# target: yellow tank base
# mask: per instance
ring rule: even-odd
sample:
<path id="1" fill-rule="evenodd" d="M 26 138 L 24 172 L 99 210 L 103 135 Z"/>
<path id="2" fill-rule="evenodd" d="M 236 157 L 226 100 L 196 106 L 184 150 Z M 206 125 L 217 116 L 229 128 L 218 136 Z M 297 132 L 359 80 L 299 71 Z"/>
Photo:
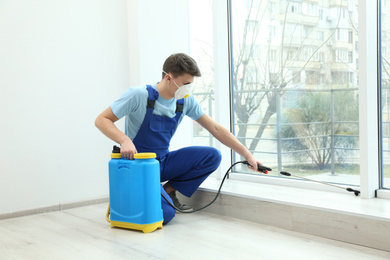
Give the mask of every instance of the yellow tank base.
<path id="1" fill-rule="evenodd" d="M 162 229 L 163 220 L 158 222 L 150 224 L 137 224 L 125 222 L 115 221 L 110 221 L 111 227 L 116 227 L 128 229 L 139 230 L 143 232 L 144 233 L 149 233 L 154 231 L 157 229 Z"/>

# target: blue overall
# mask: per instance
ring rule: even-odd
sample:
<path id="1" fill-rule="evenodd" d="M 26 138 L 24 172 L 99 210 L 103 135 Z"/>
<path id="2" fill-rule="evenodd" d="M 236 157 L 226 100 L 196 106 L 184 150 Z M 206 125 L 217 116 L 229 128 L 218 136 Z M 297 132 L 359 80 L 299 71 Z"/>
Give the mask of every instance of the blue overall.
<path id="1" fill-rule="evenodd" d="M 148 95 L 148 103 L 145 117 L 137 134 L 133 140 L 133 142 L 138 152 L 153 152 L 157 154 L 157 159 L 160 163 L 160 170 L 161 182 L 167 181 L 174 188 L 187 197 L 191 196 L 208 176 L 217 169 L 221 161 L 221 154 L 217 149 L 210 147 L 195 146 L 183 148 L 176 151 L 169 152 L 170 141 L 177 128 L 179 120 L 183 111 L 183 99 L 177 100 L 176 116 L 172 118 L 153 114 L 154 106 L 155 102 L 159 96 L 158 92 L 153 87 L 148 85 L 147 87 Z M 165 225 L 175 216 L 175 211 L 162 197 L 162 207 Z M 161 185 L 161 193 L 170 200 L 170 198 Z"/>

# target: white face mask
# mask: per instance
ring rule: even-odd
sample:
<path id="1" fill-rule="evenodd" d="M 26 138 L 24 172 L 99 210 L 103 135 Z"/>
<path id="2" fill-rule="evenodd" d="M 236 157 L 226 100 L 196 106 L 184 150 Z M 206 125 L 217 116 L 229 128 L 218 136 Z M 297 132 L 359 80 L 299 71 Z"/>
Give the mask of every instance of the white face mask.
<path id="1" fill-rule="evenodd" d="M 174 82 L 178 89 L 175 93 L 175 99 L 180 100 L 178 99 L 187 98 L 190 96 L 192 88 L 192 84 L 187 84 L 180 87 L 179 88 L 175 82 Z"/>
<path id="2" fill-rule="evenodd" d="M 191 93 L 192 88 L 192 84 L 187 84 L 180 87 L 179 87 L 173 79 L 173 77 L 164 71 L 163 71 L 165 74 L 170 76 L 173 82 L 176 86 L 178 89 L 175 93 L 175 99 L 179 100 L 180 99 L 189 97 Z"/>

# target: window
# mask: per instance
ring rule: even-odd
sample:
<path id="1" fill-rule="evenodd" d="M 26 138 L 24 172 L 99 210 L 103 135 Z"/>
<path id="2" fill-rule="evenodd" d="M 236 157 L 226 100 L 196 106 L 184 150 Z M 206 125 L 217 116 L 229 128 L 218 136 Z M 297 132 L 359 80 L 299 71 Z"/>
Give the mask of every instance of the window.
<path id="1" fill-rule="evenodd" d="M 307 36 L 308 38 L 311 32 L 312 28 L 313 27 L 306 26 L 302 27 L 304 28 L 303 33 L 303 37 L 307 38 Z"/>
<path id="2" fill-rule="evenodd" d="M 353 32 L 352 31 L 348 31 L 348 43 L 353 43 Z"/>
<path id="3" fill-rule="evenodd" d="M 337 9 L 338 17 L 339 15 L 341 19 L 348 19 L 349 17 L 349 13 L 347 8 L 341 8 L 337 7 Z M 348 4 L 352 6 L 354 4 L 350 3 Z"/>
<path id="4" fill-rule="evenodd" d="M 260 22 L 253 20 L 247 20 L 247 30 L 250 32 L 252 32 L 257 29 L 258 23 Z"/>
<path id="5" fill-rule="evenodd" d="M 306 78 L 305 82 L 307 85 L 320 84 L 320 75 L 319 71 L 306 71 Z"/>
<path id="6" fill-rule="evenodd" d="M 306 15 L 314 16 L 318 16 L 319 14 L 318 4 L 304 2 L 302 6 L 302 13 Z"/>
<path id="7" fill-rule="evenodd" d="M 336 31 L 336 40 L 338 41 L 349 42 L 351 40 L 352 42 L 352 34 L 351 34 L 351 38 L 349 38 L 350 34 L 348 33 L 353 32 L 346 30 L 347 29 L 342 29 L 338 28 Z"/>
<path id="8" fill-rule="evenodd" d="M 318 55 L 318 59 L 320 62 L 324 62 L 324 52 L 319 52 Z"/>
<path id="9" fill-rule="evenodd" d="M 348 84 L 350 80 L 349 81 L 350 74 L 349 76 L 349 72 L 343 71 L 333 71 L 331 72 L 333 83 L 338 85 L 343 84 Z"/>
<path id="10" fill-rule="evenodd" d="M 302 26 L 298 24 L 288 23 L 286 23 L 285 26 L 285 33 L 287 36 L 291 36 L 300 37 L 301 33 L 301 31 L 300 31 Z"/>
<path id="11" fill-rule="evenodd" d="M 211 116 L 214 114 L 214 90 L 213 41 L 213 31 L 211 26 L 204 26 L 212 24 L 212 11 L 211 6 L 208 0 L 189 0 L 189 6 L 190 14 L 189 18 L 190 22 L 190 54 L 197 62 L 203 76 L 196 80 L 196 86 L 193 90 L 193 94 L 197 100 L 201 105 L 205 112 Z M 194 121 L 193 124 L 193 144 L 198 145 L 215 146 L 214 140 L 210 134 Z M 202 23 L 199 23 L 199 13 L 202 13 Z"/>
<path id="12" fill-rule="evenodd" d="M 278 58 L 278 55 L 277 50 L 270 50 L 269 53 L 269 60 L 273 62 L 276 62 Z"/>
<path id="13" fill-rule="evenodd" d="M 359 107 L 358 98 L 363 96 L 361 91 L 366 89 L 365 81 L 359 91 L 359 82 L 358 73 L 365 72 L 365 67 L 359 68 L 359 47 L 357 29 L 361 30 L 364 26 L 358 26 L 358 5 L 364 1 L 342 1 L 338 5 L 335 0 L 330 6 L 328 1 L 267 1 L 253 9 L 258 0 L 254 2 L 251 12 L 257 11 L 267 17 L 274 13 L 274 7 L 267 3 L 275 3 L 276 13 L 283 13 L 283 15 L 275 15 L 271 25 L 276 26 L 274 41 L 267 42 L 269 19 L 258 19 L 258 23 L 247 24 L 246 19 L 256 19 L 248 14 L 252 0 L 230 0 L 232 17 L 231 25 L 232 83 L 232 128 L 235 135 L 263 164 L 279 170 L 283 169 L 298 174 L 303 174 L 336 184 L 360 185 L 360 145 L 363 152 L 368 150 L 370 154 L 379 154 L 366 144 L 359 143 Z M 214 92 L 214 85 L 210 75 L 213 75 L 213 56 L 212 25 L 210 0 L 190 0 L 191 36 L 191 54 L 196 58 L 204 76 L 209 75 L 201 78 L 204 93 L 194 93 L 208 113 L 213 113 Z M 376 44 L 364 44 L 360 51 L 363 55 L 369 48 L 380 55 L 381 91 L 382 99 L 381 113 L 382 119 L 380 127 L 382 131 L 381 142 L 383 168 L 381 178 L 383 188 L 390 190 L 390 75 L 390 53 L 386 50 L 390 44 L 388 37 L 390 29 L 390 16 L 385 14 L 390 12 L 390 6 L 387 0 L 382 2 L 381 18 L 382 30 L 378 35 L 382 49 L 376 49 Z M 310 136 L 304 134 L 303 129 L 293 125 L 298 116 L 302 117 L 305 111 L 310 115 L 314 115 L 311 120 L 306 120 L 303 125 L 317 134 Z M 317 23 L 313 25 L 313 17 L 297 14 L 308 13 L 308 7 L 302 7 L 305 2 L 318 4 L 319 17 Z M 245 57 L 246 45 L 252 45 L 251 40 L 258 50 L 256 57 L 247 64 L 239 57 Z M 201 131 L 197 133 L 194 125 L 194 144 L 209 145 L 211 138 Z M 243 42 L 243 29 L 247 25 L 256 32 L 250 40 Z M 303 35 L 304 26 L 313 26 L 311 39 L 305 39 Z M 361 21 L 376 19 L 376 12 L 362 16 Z M 305 59 L 313 52 L 318 52 L 318 61 Z M 325 40 L 332 36 L 329 42 L 320 47 L 321 31 Z M 246 174 L 252 174 L 245 167 L 234 170 Z M 371 179 L 373 174 L 367 177 L 362 173 L 363 185 L 369 186 L 364 178 Z M 273 176 L 271 172 L 267 177 L 272 176 L 272 182 L 278 183 L 279 176 Z M 278 109 L 271 109 L 271 113 L 267 112 L 268 107 L 279 103 Z M 239 155 L 233 153 L 233 162 L 242 159 Z M 315 154 L 322 155 L 325 161 L 316 159 Z M 369 85 L 368 93 L 374 89 L 376 85 Z M 270 62 L 270 57 L 279 57 L 275 61 Z M 215 86 L 225 91 L 226 86 Z M 321 114 L 312 113 L 321 108 Z M 375 28 L 372 22 L 368 28 Z M 284 39 L 281 34 L 284 25 Z M 334 129 L 332 134 L 326 129 Z M 286 9 L 287 18 L 283 17 Z M 361 109 L 367 109 L 364 104 Z M 235 103 L 239 99 L 241 104 Z M 304 107 L 311 107 L 309 111 Z M 309 146 L 308 141 L 314 144 Z M 319 80 L 315 79 L 319 74 Z M 332 102 L 334 107 L 330 109 Z"/>
<path id="14" fill-rule="evenodd" d="M 337 49 L 333 51 L 333 61 L 336 62 L 342 62 L 346 63 L 349 62 L 349 52 L 346 50 Z M 352 56 L 351 57 L 352 59 Z"/>
<path id="15" fill-rule="evenodd" d="M 329 5 L 328 1 L 280 1 L 280 10 L 287 10 L 286 15 L 275 16 L 272 26 L 267 19 L 259 20 L 257 25 L 252 27 L 258 36 L 252 39 L 250 43 L 258 46 L 259 55 L 252 60 L 250 66 L 243 61 L 245 42 L 244 28 L 250 12 L 240 0 L 231 0 L 232 22 L 231 20 L 232 49 L 233 85 L 241 88 L 234 88 L 232 112 L 234 134 L 263 164 L 279 170 L 283 169 L 300 174 L 299 169 L 305 169 L 305 174 L 315 176 L 329 182 L 360 185 L 358 98 L 358 75 L 356 65 L 351 62 L 359 57 L 355 48 L 358 38 L 354 34 L 354 28 L 358 28 L 357 23 L 357 1 L 343 2 L 343 7 Z M 269 5 L 262 5 L 255 11 L 267 17 L 273 13 L 274 8 Z M 256 80 L 235 82 L 234 80 L 253 75 L 256 70 Z M 324 40 L 332 34 L 336 44 L 324 44 Z M 268 28 L 268 36 L 273 37 L 274 41 L 266 41 L 264 35 Z M 238 171 L 250 174 L 246 167 L 238 167 Z M 272 29 L 278 19 L 281 30 Z M 241 160 L 240 155 L 234 154 L 235 161 Z M 310 16 L 325 16 L 323 20 L 314 18 Z M 338 18 L 348 20 L 338 24 Z"/>
<path id="16" fill-rule="evenodd" d="M 389 16 L 384 16 L 384 14 L 389 13 L 390 9 L 390 5 L 386 4 L 382 5 L 381 15 L 382 31 L 380 32 L 381 50 L 381 77 L 382 79 L 381 84 L 382 102 L 381 111 L 382 123 L 381 127 L 382 137 L 382 163 L 381 186 L 384 188 L 390 189 L 390 69 L 390 53 L 386 51 L 390 44 L 390 40 L 387 36 L 390 32 L 389 26 L 390 22 Z"/>
<path id="17" fill-rule="evenodd" d="M 307 61 L 311 60 L 312 61 L 318 61 L 319 59 L 318 53 L 316 48 L 314 47 L 305 47 L 304 50 L 304 60 Z"/>
<path id="18" fill-rule="evenodd" d="M 288 12 L 293 13 L 301 13 L 301 3 L 297 2 L 296 2 L 291 1 L 289 4 L 288 8 Z"/>
<path id="19" fill-rule="evenodd" d="M 253 84 L 257 83 L 257 73 L 258 75 L 257 68 L 255 67 L 248 67 L 248 70 L 246 76 L 245 74 L 246 79 L 246 83 Z"/>
<path id="20" fill-rule="evenodd" d="M 324 39 L 324 32 L 321 31 L 317 31 L 317 40 L 323 41 Z"/>
<path id="21" fill-rule="evenodd" d="M 275 14 L 276 12 L 276 3 L 274 2 L 269 2 L 268 5 L 268 10 L 270 14 Z"/>
<path id="22" fill-rule="evenodd" d="M 295 84 L 297 84 L 301 83 L 301 71 L 293 71 L 292 74 L 292 82 Z"/>
<path id="23" fill-rule="evenodd" d="M 245 8 L 247 9 L 251 9 L 249 8 L 255 9 L 259 8 L 260 2 L 260 0 L 245 0 Z"/>
<path id="24" fill-rule="evenodd" d="M 353 52 L 352 51 L 348 51 L 348 63 L 353 63 Z"/>
<path id="25" fill-rule="evenodd" d="M 259 46 L 255 44 L 246 44 L 245 47 L 245 57 L 247 60 L 254 59 L 259 56 Z"/>
<path id="26" fill-rule="evenodd" d="M 286 59 L 290 61 L 295 60 L 299 60 L 299 49 L 297 48 L 291 48 L 287 50 L 287 55 Z"/>
<path id="27" fill-rule="evenodd" d="M 268 27 L 268 37 L 271 39 L 275 37 L 276 35 L 276 27 L 271 25 L 269 26 Z"/>

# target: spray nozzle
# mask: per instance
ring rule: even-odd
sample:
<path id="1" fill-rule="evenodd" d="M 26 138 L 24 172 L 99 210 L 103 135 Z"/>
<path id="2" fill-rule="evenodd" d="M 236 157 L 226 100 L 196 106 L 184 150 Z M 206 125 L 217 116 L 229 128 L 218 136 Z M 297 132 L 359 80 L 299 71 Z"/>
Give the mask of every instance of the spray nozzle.
<path id="1" fill-rule="evenodd" d="M 360 192 L 360 191 L 350 188 L 345 189 L 350 192 L 354 192 L 355 196 L 359 196 Z"/>

